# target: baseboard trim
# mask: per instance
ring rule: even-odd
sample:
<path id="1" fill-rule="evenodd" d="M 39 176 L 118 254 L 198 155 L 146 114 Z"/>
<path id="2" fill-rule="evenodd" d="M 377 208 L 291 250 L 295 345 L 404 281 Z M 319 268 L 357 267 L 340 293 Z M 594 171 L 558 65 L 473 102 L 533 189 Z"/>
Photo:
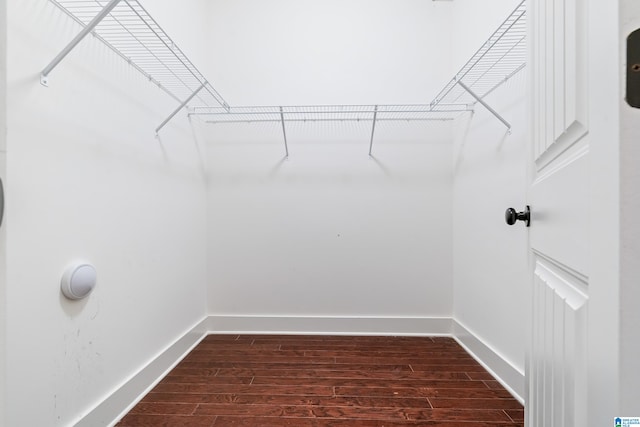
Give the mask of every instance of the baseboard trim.
<path id="1" fill-rule="evenodd" d="M 306 334 L 329 335 L 395 335 L 418 336 L 452 336 L 452 318 L 402 317 L 337 317 L 293 316 L 245 316 L 211 315 L 208 319 L 208 328 L 211 333 L 277 334 Z"/>
<path id="2" fill-rule="evenodd" d="M 97 406 L 73 425 L 79 427 L 114 426 L 120 418 L 130 411 L 140 400 L 208 334 L 207 324 L 208 318 L 205 318 L 190 329 L 181 337 L 168 347 Z"/>
<path id="3" fill-rule="evenodd" d="M 400 336 L 451 336 L 480 363 L 518 400 L 524 404 L 524 374 L 517 369 L 463 325 L 451 318 L 401 317 L 322 317 L 300 316 L 244 316 L 210 315 L 197 324 L 161 353 L 76 423 L 76 427 L 113 426 L 208 334 L 293 334 L 326 335 L 377 335 Z"/>
<path id="4" fill-rule="evenodd" d="M 484 342 L 476 335 L 463 325 L 455 320 L 453 320 L 453 338 L 502 384 L 520 403 L 524 405 L 524 398 L 525 378 L 524 373 L 515 367 L 490 346 Z"/>

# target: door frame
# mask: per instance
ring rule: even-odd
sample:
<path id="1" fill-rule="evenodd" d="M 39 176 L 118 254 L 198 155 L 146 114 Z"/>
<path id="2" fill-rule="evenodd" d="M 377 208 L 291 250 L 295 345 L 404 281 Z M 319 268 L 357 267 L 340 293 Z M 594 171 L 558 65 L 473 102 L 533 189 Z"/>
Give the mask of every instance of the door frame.
<path id="1" fill-rule="evenodd" d="M 7 0 L 0 0 L 0 178 L 2 179 L 6 196 L 6 154 L 7 132 L 7 93 L 6 89 L 7 81 Z M 6 382 L 6 307 L 7 296 L 6 285 L 6 214 L 0 227 L 0 427 L 5 426 Z"/>
<path id="2" fill-rule="evenodd" d="M 626 56 L 627 49 L 626 38 L 632 32 L 640 28 L 640 3 L 636 0 L 620 0 L 619 19 L 619 66 L 618 75 L 621 76 L 620 89 L 621 96 L 617 100 L 620 107 L 620 193 L 619 215 L 620 221 L 620 266 L 619 325 L 620 335 L 619 358 L 620 362 L 619 407 L 619 415 L 640 417 L 640 360 L 637 356 L 640 352 L 640 297 L 640 224 L 636 216 L 640 209 L 640 143 L 640 109 L 632 108 L 624 101 L 626 88 L 625 76 L 627 71 Z"/>
<path id="3" fill-rule="evenodd" d="M 588 401 L 590 410 L 588 421 L 590 427 L 612 425 L 615 416 L 640 416 L 640 392 L 630 387 L 640 376 L 640 364 L 626 353 L 626 347 L 633 342 L 637 344 L 640 334 L 629 327 L 625 314 L 637 299 L 637 290 L 640 274 L 629 271 L 629 277 L 624 277 L 630 260 L 640 258 L 637 248 L 627 245 L 634 227 L 637 236 L 638 224 L 628 224 L 629 208 L 627 204 L 634 192 L 637 204 L 638 189 L 633 189 L 633 178 L 628 175 L 630 165 L 640 163 L 640 157 L 636 150 L 634 159 L 632 135 L 636 130 L 625 136 L 622 129 L 633 129 L 633 117 L 638 128 L 638 114 L 631 113 L 624 100 L 624 77 L 626 69 L 626 54 L 624 20 L 634 21 L 629 13 L 633 0 L 619 0 L 613 3 L 589 0 L 589 34 L 592 53 L 589 62 L 591 96 L 589 102 L 592 140 L 590 162 L 591 170 L 590 225 L 591 245 L 590 264 L 592 268 L 590 279 L 588 366 Z M 639 13 L 634 20 L 638 26 Z"/>

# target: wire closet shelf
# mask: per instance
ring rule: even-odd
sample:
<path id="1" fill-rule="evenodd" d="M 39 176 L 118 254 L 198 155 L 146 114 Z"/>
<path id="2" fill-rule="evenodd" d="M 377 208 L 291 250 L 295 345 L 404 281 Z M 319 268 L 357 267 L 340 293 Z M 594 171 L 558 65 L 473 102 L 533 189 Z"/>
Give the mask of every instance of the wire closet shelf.
<path id="1" fill-rule="evenodd" d="M 414 121 L 447 120 L 453 119 L 452 114 L 457 114 L 471 110 L 471 106 L 464 104 L 442 104 L 435 106 L 427 104 L 419 105 L 328 105 L 286 106 L 252 106 L 232 107 L 228 109 L 212 107 L 192 107 L 191 114 L 204 116 L 206 123 L 243 123 L 266 122 L 279 122 L 283 120 L 287 122 L 345 121 L 372 121 L 375 114 L 377 121 Z"/>
<path id="2" fill-rule="evenodd" d="M 437 105 L 444 103 L 467 103 L 474 104 L 479 103 L 488 109 L 510 129 L 509 124 L 485 102 L 484 98 L 525 68 L 527 59 L 526 37 L 527 33 L 526 16 L 526 0 L 522 0 L 516 8 L 489 38 L 445 86 L 430 104 Z"/>
<path id="3" fill-rule="evenodd" d="M 312 106 L 249 106 L 224 108 L 216 107 L 191 107 L 191 114 L 203 116 L 207 123 L 299 122 L 332 121 L 405 121 L 452 120 L 465 112 L 473 110 L 475 105 L 479 103 L 485 107 L 509 128 L 510 124 L 483 100 L 487 96 L 525 67 L 527 58 L 526 45 L 526 11 L 525 0 L 522 0 L 518 6 L 451 80 L 445 86 L 431 103 L 419 105 L 334 105 Z"/>
<path id="4" fill-rule="evenodd" d="M 158 131 L 178 112 L 189 103 L 205 106 L 218 106 L 228 109 L 228 104 L 184 53 L 142 6 L 137 0 L 49 0 L 81 25 L 83 29 L 55 59 L 42 71 L 41 82 L 47 86 L 49 74 L 76 45 L 90 32 L 141 73 L 150 81 L 176 100 L 181 105 L 155 130 Z"/>
<path id="5" fill-rule="evenodd" d="M 89 32 L 103 42 L 152 82 L 178 102 L 179 106 L 156 129 L 157 133 L 185 106 L 190 114 L 200 116 L 209 123 L 281 122 L 286 141 L 285 122 L 328 121 L 373 121 L 372 139 L 376 121 L 405 121 L 452 120 L 464 112 L 473 110 L 477 102 L 485 107 L 510 129 L 510 124 L 485 102 L 484 98 L 524 68 L 526 63 L 526 8 L 524 0 L 517 7 L 453 78 L 429 104 L 413 105 L 367 105 L 257 106 L 231 107 L 137 0 L 49 0 L 83 26 L 82 30 L 42 72 L 41 81 L 47 86 L 49 74 Z"/>

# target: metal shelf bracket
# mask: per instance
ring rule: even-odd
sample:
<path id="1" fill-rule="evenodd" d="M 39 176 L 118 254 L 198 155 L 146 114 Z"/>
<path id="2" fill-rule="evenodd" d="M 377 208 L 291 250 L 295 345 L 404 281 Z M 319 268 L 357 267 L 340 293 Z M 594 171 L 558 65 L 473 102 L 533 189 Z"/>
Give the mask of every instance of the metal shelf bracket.
<path id="1" fill-rule="evenodd" d="M 466 91 L 479 103 L 483 106 L 499 120 L 506 126 L 509 131 L 511 130 L 511 126 L 509 122 L 504 119 L 499 113 L 490 106 L 480 97 L 472 90 L 461 81 L 457 79 L 457 84 L 459 85 Z"/>
<path id="2" fill-rule="evenodd" d="M 527 59 L 526 37 L 527 33 L 526 16 L 526 0 L 521 0 L 513 11 L 489 38 L 463 66 L 435 98 L 431 104 L 434 108 L 443 103 L 453 104 L 458 103 L 481 104 L 497 118 L 510 130 L 511 126 L 496 110 L 492 108 L 484 101 L 484 98 L 525 68 Z"/>
<path id="3" fill-rule="evenodd" d="M 183 108 L 207 85 L 207 81 L 206 83 L 201 84 L 199 88 L 194 91 L 186 100 L 182 102 L 180 106 L 175 109 L 155 130 L 156 134 L 181 110 Z"/>
<path id="4" fill-rule="evenodd" d="M 378 105 L 375 105 L 374 110 L 372 128 L 370 142 L 369 152 L 369 156 L 372 156 L 372 149 L 376 124 L 377 121 Z"/>
<path id="5" fill-rule="evenodd" d="M 286 132 L 284 115 L 283 108 L 282 106 L 279 107 L 280 115 L 280 119 L 282 127 L 284 140 L 285 150 L 285 158 L 288 158 L 289 156 L 287 140 Z"/>
<path id="6" fill-rule="evenodd" d="M 77 46 L 88 34 L 92 32 L 95 28 L 122 0 L 111 0 L 82 30 L 42 71 L 40 81 L 43 86 L 48 86 L 48 77 L 52 70 Z"/>
<path id="7" fill-rule="evenodd" d="M 372 121 L 369 153 L 371 157 L 377 122 L 386 121 L 420 121 L 453 120 L 461 114 L 472 111 L 474 105 L 481 104 L 510 130 L 511 124 L 484 101 L 487 96 L 525 67 L 527 58 L 526 39 L 526 0 L 522 0 L 515 9 L 454 77 L 429 104 L 401 105 L 319 105 L 230 107 L 222 97 L 142 6 L 138 0 L 50 0 L 82 26 L 82 31 L 41 71 L 41 83 L 47 86 L 49 73 L 90 33 L 103 42 L 155 85 L 172 97 L 180 105 L 156 129 L 156 134 L 189 103 L 189 115 L 204 115 L 208 123 L 280 122 L 283 134 L 286 158 L 289 154 L 285 122 L 321 122 Z"/>
<path id="8" fill-rule="evenodd" d="M 82 31 L 41 71 L 41 83 L 47 86 L 49 73 L 90 33 L 111 49 L 131 66 L 144 75 L 148 81 L 163 91 L 176 101 L 179 105 L 156 129 L 156 134 L 184 107 L 204 106 L 209 107 L 218 106 L 227 112 L 231 109 L 222 97 L 161 27 L 137 0 L 49 0 L 56 6 L 82 26 Z"/>

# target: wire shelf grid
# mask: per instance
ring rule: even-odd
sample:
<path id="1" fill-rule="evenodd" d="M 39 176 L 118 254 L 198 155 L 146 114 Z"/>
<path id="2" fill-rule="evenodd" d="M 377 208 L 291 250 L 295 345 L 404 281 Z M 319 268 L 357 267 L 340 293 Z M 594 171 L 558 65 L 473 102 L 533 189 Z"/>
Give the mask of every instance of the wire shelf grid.
<path id="1" fill-rule="evenodd" d="M 526 1 L 522 0 L 518 6 L 450 81 L 445 86 L 432 102 L 432 105 L 456 103 L 473 103 L 484 98 L 520 71 L 525 68 L 527 59 L 526 37 L 527 33 L 526 16 Z"/>
<path id="2" fill-rule="evenodd" d="M 194 93 L 198 92 L 193 99 L 194 104 L 210 106 L 220 105 L 226 108 L 227 104 L 219 93 L 209 84 L 204 76 L 137 0 L 121 0 L 92 28 L 92 34 L 104 43 L 145 76 L 150 81 L 181 103 L 190 98 Z M 84 27 L 88 26 L 111 2 L 107 0 L 49 0 Z"/>
<path id="3" fill-rule="evenodd" d="M 255 106 L 231 107 L 227 109 L 220 107 L 198 107 L 192 108 L 192 115 L 203 116 L 207 123 L 231 123 L 284 122 L 353 121 L 417 121 L 440 120 L 452 120 L 457 115 L 472 109 L 470 105 L 461 104 L 449 105 L 442 104 L 434 108 L 430 105 L 319 105 L 297 106 Z"/>
<path id="4" fill-rule="evenodd" d="M 488 109 L 510 129 L 510 124 L 482 99 L 525 67 L 527 58 L 526 39 L 526 0 L 522 0 L 519 5 L 453 78 L 445 86 L 430 104 L 414 105 L 326 105 L 304 106 L 258 106 L 230 107 L 222 97 L 142 6 L 137 0 L 49 0 L 86 28 L 70 44 L 43 72 L 43 84 L 46 84 L 46 76 L 82 38 L 90 31 L 151 81 L 182 104 L 156 129 L 156 133 L 184 107 L 189 106 L 190 114 L 203 117 L 207 123 L 281 122 L 285 133 L 284 122 L 345 121 L 373 121 L 372 135 L 377 121 L 453 120 L 464 112 L 473 110 L 475 104 L 480 103 Z"/>

